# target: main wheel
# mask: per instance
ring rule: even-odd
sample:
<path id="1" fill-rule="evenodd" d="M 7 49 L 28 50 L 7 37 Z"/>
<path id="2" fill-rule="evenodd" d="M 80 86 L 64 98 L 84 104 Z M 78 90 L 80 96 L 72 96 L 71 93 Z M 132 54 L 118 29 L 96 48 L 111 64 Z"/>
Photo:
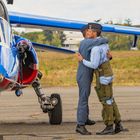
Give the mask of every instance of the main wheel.
<path id="1" fill-rule="evenodd" d="M 62 120 L 62 103 L 61 98 L 59 94 L 54 93 L 54 94 L 51 95 L 51 99 L 54 98 L 56 98 L 58 101 L 53 110 L 52 110 L 48 112 L 49 118 L 49 120 L 50 124 L 54 125 L 52 124 L 58 125 L 56 124 L 61 124 Z"/>

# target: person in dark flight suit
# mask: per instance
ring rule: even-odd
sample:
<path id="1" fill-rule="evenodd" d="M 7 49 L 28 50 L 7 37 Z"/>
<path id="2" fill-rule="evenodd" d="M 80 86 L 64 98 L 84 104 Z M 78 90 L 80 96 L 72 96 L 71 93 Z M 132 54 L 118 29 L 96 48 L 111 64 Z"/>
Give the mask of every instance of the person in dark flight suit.
<path id="1" fill-rule="evenodd" d="M 77 113 L 77 121 L 76 132 L 77 132 L 83 135 L 91 135 L 91 132 L 88 132 L 86 128 L 85 129 L 85 125 L 90 125 L 95 124 L 95 122 L 90 120 L 89 117 L 89 111 L 88 100 L 90 93 L 91 89 L 91 85 L 93 77 L 93 69 L 87 67 L 82 64 L 84 63 L 79 62 L 77 73 L 77 81 L 79 89 L 79 97 Z M 79 52 L 82 56 L 88 60 L 90 60 L 90 52 L 93 47 L 96 46 L 103 44 L 108 43 L 108 40 L 105 38 L 90 39 L 86 38 L 86 32 L 88 28 L 87 24 L 86 26 L 83 27 L 81 31 L 82 31 L 84 38 L 80 43 Z"/>

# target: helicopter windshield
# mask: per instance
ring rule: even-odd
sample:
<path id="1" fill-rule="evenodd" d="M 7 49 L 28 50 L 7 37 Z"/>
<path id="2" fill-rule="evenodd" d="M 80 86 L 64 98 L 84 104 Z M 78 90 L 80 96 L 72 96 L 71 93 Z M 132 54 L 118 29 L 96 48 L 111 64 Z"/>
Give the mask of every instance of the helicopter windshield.
<path id="1" fill-rule="evenodd" d="M 3 17 L 4 19 L 5 15 L 5 11 L 3 6 L 0 2 L 0 17 Z"/>
<path id="2" fill-rule="evenodd" d="M 3 47 L 4 46 L 10 47 L 11 35 L 11 29 L 9 24 L 6 20 L 1 17 L 0 18 L 0 45 L 1 43 Z"/>

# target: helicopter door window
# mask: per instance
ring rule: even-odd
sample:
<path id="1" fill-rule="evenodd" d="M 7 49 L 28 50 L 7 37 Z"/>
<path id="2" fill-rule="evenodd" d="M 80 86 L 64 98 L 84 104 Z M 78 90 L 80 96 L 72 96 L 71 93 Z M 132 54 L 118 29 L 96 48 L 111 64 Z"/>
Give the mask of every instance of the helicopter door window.
<path id="1" fill-rule="evenodd" d="M 2 18 L 0 18 L 0 42 L 4 44 L 6 44 L 7 47 L 10 47 L 11 35 L 11 31 L 9 23 L 4 19 Z"/>
<path id="2" fill-rule="evenodd" d="M 3 43 L 4 41 L 3 34 L 1 26 L 1 22 L 0 25 L 0 42 Z"/>

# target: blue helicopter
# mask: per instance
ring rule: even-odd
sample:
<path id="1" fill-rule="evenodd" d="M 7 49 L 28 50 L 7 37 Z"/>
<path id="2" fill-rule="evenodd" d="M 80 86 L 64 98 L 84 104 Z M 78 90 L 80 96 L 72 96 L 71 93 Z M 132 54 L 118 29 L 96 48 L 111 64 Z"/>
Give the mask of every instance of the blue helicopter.
<path id="1" fill-rule="evenodd" d="M 33 43 L 27 39 L 23 38 L 19 36 L 13 35 L 11 29 L 10 25 L 11 19 L 9 21 L 9 17 L 14 19 L 13 15 L 9 16 L 5 4 L 4 6 L 4 1 L 0 0 L 0 91 L 3 91 L 8 89 L 10 90 L 14 90 L 16 95 L 19 96 L 22 94 L 22 89 L 30 85 L 33 87 L 38 98 L 39 103 L 41 108 L 44 113 L 48 113 L 49 119 L 50 124 L 61 124 L 62 120 L 62 104 L 60 95 L 56 93 L 49 96 L 48 96 L 43 93 L 39 82 L 42 76 L 42 74 L 38 69 L 38 59 L 34 46 L 59 52 L 68 53 L 74 53 L 76 52 L 64 49 L 63 49 L 52 46 L 34 43 Z M 12 4 L 12 1 L 6 1 L 10 4 Z"/>

